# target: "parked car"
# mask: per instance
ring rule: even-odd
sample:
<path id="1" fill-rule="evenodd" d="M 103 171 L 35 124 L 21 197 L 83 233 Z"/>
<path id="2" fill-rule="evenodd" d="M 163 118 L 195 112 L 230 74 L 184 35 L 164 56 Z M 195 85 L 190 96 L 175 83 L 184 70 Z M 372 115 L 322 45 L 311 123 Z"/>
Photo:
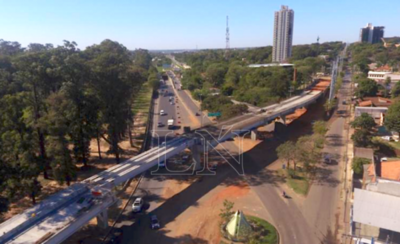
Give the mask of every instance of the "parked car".
<path id="1" fill-rule="evenodd" d="M 331 159 L 329 155 L 328 154 L 324 156 L 323 161 L 325 164 L 330 164 Z"/>
<path id="2" fill-rule="evenodd" d="M 151 222 L 151 229 L 158 229 L 160 228 L 160 224 L 158 219 L 156 215 L 152 215 L 150 218 Z"/>
<path id="3" fill-rule="evenodd" d="M 174 159 L 172 162 L 176 164 L 182 164 L 185 162 L 181 159 Z"/>
<path id="4" fill-rule="evenodd" d="M 142 198 L 140 196 L 138 199 L 137 197 L 132 205 L 132 211 L 135 212 L 139 212 L 141 211 L 144 204 L 144 202 Z"/>
<path id="5" fill-rule="evenodd" d="M 161 122 L 160 123 L 159 121 L 157 126 L 159 127 L 163 127 L 165 125 Z"/>
<path id="6" fill-rule="evenodd" d="M 381 136 L 381 140 L 382 139 L 386 141 L 393 141 L 392 137 L 390 136 Z"/>
<path id="7" fill-rule="evenodd" d="M 213 164 L 211 165 L 210 166 L 210 170 L 212 171 L 216 171 L 217 169 L 217 164 Z"/>
<path id="8" fill-rule="evenodd" d="M 160 168 L 164 168 L 166 166 L 165 161 L 160 161 L 158 164 L 158 165 Z"/>

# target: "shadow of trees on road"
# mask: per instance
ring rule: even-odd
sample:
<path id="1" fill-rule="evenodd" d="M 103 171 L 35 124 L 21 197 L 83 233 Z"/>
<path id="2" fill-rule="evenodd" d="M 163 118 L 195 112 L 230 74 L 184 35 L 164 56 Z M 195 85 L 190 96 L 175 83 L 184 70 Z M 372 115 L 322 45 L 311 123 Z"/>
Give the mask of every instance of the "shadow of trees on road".
<path id="1" fill-rule="evenodd" d="M 337 169 L 328 168 L 323 166 L 317 166 L 315 172 L 316 170 L 316 173 L 312 182 L 313 184 L 320 185 L 326 185 L 332 187 L 336 187 L 340 182 L 333 174 Z"/>
<path id="2" fill-rule="evenodd" d="M 334 134 L 326 136 L 326 143 L 328 146 L 339 147 L 344 145 L 343 140 L 343 136 L 337 134 Z"/>

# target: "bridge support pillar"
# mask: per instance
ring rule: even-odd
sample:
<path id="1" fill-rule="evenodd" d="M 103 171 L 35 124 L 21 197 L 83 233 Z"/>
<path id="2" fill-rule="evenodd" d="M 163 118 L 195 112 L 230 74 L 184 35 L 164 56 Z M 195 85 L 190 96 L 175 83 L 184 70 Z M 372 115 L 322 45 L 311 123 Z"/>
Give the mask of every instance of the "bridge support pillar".
<path id="1" fill-rule="evenodd" d="M 203 168 L 201 164 L 202 151 L 200 148 L 202 146 L 198 145 L 194 145 L 190 147 L 190 150 L 192 154 L 192 158 L 194 163 L 195 163 L 195 171 L 201 170 Z"/>
<path id="2" fill-rule="evenodd" d="M 98 226 L 104 229 L 106 229 L 108 226 L 108 209 L 106 209 L 102 211 L 97 217 L 97 222 Z"/>
<path id="3" fill-rule="evenodd" d="M 284 125 L 286 125 L 286 116 L 278 117 L 281 119 L 277 120 Z"/>
<path id="4" fill-rule="evenodd" d="M 256 141 L 257 139 L 257 131 L 256 130 L 252 130 L 251 133 L 251 139 L 252 141 Z"/>

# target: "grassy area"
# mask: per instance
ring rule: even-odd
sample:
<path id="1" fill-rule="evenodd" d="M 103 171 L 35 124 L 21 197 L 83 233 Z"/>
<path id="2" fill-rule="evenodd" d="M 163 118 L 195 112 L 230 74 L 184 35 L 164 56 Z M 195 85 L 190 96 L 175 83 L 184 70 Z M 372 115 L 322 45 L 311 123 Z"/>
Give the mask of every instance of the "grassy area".
<path id="1" fill-rule="evenodd" d="M 251 216 L 246 216 L 247 220 L 252 223 L 256 226 L 253 230 L 254 232 L 254 239 L 250 240 L 249 243 L 260 244 L 274 244 L 278 243 L 278 234 L 274 226 L 272 225 L 268 222 L 264 220 L 257 217 Z"/>
<path id="2" fill-rule="evenodd" d="M 285 176 L 287 184 L 289 185 L 289 187 L 293 189 L 296 193 L 304 195 L 307 195 L 309 187 L 309 180 L 306 176 L 304 172 L 300 172 L 298 171 L 296 172 L 296 176 L 292 178 L 288 173 L 287 170 L 283 170 L 281 169 L 279 173 L 281 175 Z"/>
<path id="3" fill-rule="evenodd" d="M 157 70 L 159 73 L 163 73 L 163 67 L 161 66 L 156 66 Z"/>
<path id="4" fill-rule="evenodd" d="M 386 141 L 382 139 L 379 137 L 374 137 L 372 140 L 372 144 L 374 147 L 375 148 L 375 152 L 385 156 L 388 157 L 396 157 L 400 156 L 400 143 L 398 142 L 392 142 Z"/>
<path id="5" fill-rule="evenodd" d="M 174 63 L 174 65 L 178 66 L 183 72 L 184 68 L 184 67 L 177 63 Z"/>
<path id="6" fill-rule="evenodd" d="M 152 94 L 153 92 L 151 88 L 148 84 L 149 83 L 144 83 L 141 88 L 137 97 L 134 102 L 133 107 L 133 112 L 135 115 L 139 113 L 147 114 L 149 110 L 151 104 Z M 147 121 L 142 121 L 145 122 Z"/>
<path id="7" fill-rule="evenodd" d="M 397 150 L 400 150 L 400 142 L 389 142 L 389 144 Z"/>

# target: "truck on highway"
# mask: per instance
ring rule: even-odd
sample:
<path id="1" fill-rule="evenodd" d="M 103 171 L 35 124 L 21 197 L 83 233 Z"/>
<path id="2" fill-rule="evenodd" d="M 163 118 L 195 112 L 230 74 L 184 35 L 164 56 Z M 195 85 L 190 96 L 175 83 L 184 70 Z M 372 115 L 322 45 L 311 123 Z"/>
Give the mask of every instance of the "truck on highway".
<path id="1" fill-rule="evenodd" d="M 174 127 L 174 119 L 170 119 L 167 121 L 168 129 L 173 129 Z"/>

